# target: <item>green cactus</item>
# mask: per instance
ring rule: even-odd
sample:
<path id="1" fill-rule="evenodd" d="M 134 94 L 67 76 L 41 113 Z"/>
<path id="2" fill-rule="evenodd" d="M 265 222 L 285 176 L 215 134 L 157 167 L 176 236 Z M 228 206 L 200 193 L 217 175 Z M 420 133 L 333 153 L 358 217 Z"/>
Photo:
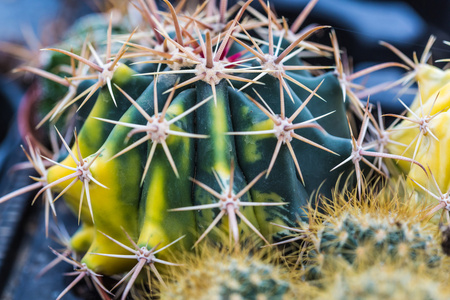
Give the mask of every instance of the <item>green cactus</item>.
<path id="1" fill-rule="evenodd" d="M 269 251 L 256 252 L 250 253 L 246 251 L 239 253 L 232 253 L 209 246 L 203 248 L 196 254 L 191 254 L 182 259 L 184 265 L 171 276 L 173 281 L 161 290 L 161 299 L 217 299 L 296 299 L 300 297 L 305 300 L 311 298 L 316 290 L 314 287 L 296 281 L 287 270 L 275 262 L 276 254 Z"/>
<path id="2" fill-rule="evenodd" d="M 124 254 L 124 249 L 114 241 L 127 242 L 125 231 L 141 247 L 147 245 L 151 247 L 161 242 L 166 245 L 183 234 L 187 235 L 181 243 L 187 248 L 193 245 L 196 230 L 203 234 L 198 241 L 212 230 L 211 222 L 227 232 L 229 226 L 236 244 L 241 231 L 248 227 L 238 225 L 237 217 L 268 243 L 267 239 L 278 239 L 288 233 L 271 226 L 270 222 L 292 226 L 302 216 L 310 194 L 322 185 L 321 192 L 329 196 L 337 178 L 345 168 L 329 172 L 343 160 L 338 156 L 347 157 L 351 149 L 348 130 L 335 131 L 336 136 L 327 133 L 323 128 L 346 128 L 344 118 L 334 118 L 328 106 L 321 104 L 310 112 L 308 108 L 324 100 L 320 94 L 327 95 L 327 103 L 341 112 L 345 112 L 344 103 L 337 78 L 330 74 L 314 77 L 304 71 L 305 67 L 295 67 L 301 61 L 289 55 L 296 45 L 322 26 L 310 30 L 281 52 L 276 45 L 277 39 L 272 37 L 268 46 L 257 50 L 265 55 L 259 64 L 255 62 L 261 55 L 237 55 L 232 53 L 248 52 L 249 47 L 241 42 L 230 43 L 232 30 L 246 30 L 237 24 L 247 4 L 241 10 L 214 49 L 210 31 L 197 36 L 204 59 L 185 45 L 179 34 L 177 16 L 173 18 L 177 42 L 165 33 L 161 32 L 167 43 L 185 55 L 184 70 L 168 69 L 153 73 L 157 78 L 137 97 L 138 90 L 129 85 L 145 86 L 149 76 L 138 76 L 124 64 L 116 64 L 125 51 L 123 45 L 112 63 L 108 62 L 112 47 L 106 47 L 106 63 L 97 58 L 95 63 L 88 61 L 85 54 L 76 55 L 64 50 L 50 48 L 58 54 L 65 54 L 101 73 L 81 105 L 81 109 L 95 90 L 104 86 L 80 130 L 70 154 L 48 170 L 47 183 L 38 194 L 49 188 L 62 193 L 69 206 L 77 213 L 87 228 L 95 226 L 93 241 L 83 261 L 96 272 L 111 274 L 125 271 L 130 264 L 97 254 Z M 204 210 L 194 214 L 190 210 L 219 207 L 219 212 Z M 219 223 L 221 217 L 226 214 L 229 219 Z M 194 62 L 195 68 L 186 66 Z M 169 67 L 172 61 L 167 59 Z"/>
<path id="3" fill-rule="evenodd" d="M 44 193 L 47 209 L 53 208 L 53 202 L 62 197 L 83 224 L 72 239 L 71 249 L 85 254 L 80 263 L 71 262 L 85 276 L 97 278 L 95 274 L 112 275 L 128 272 L 122 280 L 129 280 L 121 299 L 127 295 L 142 269 L 148 267 L 163 282 L 155 264 L 170 265 L 167 246 L 178 252 L 196 246 L 207 236 L 219 245 L 223 233 L 229 234 L 232 248 L 239 245 L 240 235 L 254 234 L 267 244 L 283 239 L 298 222 L 307 221 L 306 206 L 317 205 L 312 194 L 331 199 L 340 176 L 347 178 L 355 167 L 361 195 L 361 161 L 375 168 L 364 156 L 402 158 L 369 150 L 372 146 L 361 148 L 368 127 L 370 110 L 366 106 L 360 138 L 356 139 L 348 127 L 346 95 L 355 103 L 355 94 L 351 92 L 351 82 L 345 80 L 336 37 L 332 34 L 332 48 L 306 41 L 309 36 L 329 26 L 317 26 L 296 34 L 304 16 L 289 30 L 274 18 L 269 7 L 265 6 L 267 16 L 262 23 L 267 26 L 266 43 L 260 43 L 252 29 L 261 21 L 244 17 L 251 0 L 234 11 L 232 20 L 227 21 L 223 2 L 218 19 L 209 15 L 210 10 L 201 5 L 196 13 L 206 18 L 183 16 L 167 1 L 168 13 L 155 11 L 143 1 L 138 1 L 145 29 L 151 28 L 152 33 L 134 30 L 117 45 L 112 43 L 112 35 L 131 31 L 129 21 L 113 25 L 112 16 L 107 27 L 98 17 L 91 17 L 74 26 L 65 40 L 58 47 L 45 49 L 52 52 L 50 63 L 43 71 L 26 66 L 20 70 L 36 73 L 46 79 L 42 101 L 55 103 L 38 125 L 48 124 L 56 129 L 65 150 L 43 159 L 52 165 L 46 169 L 39 151 L 30 145 L 29 159 L 41 175 L 37 183 L 0 199 L 1 203 L 22 192 L 40 188 L 36 198 Z M 329 252 L 338 252 L 374 236 L 397 251 L 400 244 L 412 241 L 411 249 L 425 248 L 431 237 L 408 223 L 387 227 L 375 217 L 365 229 L 360 228 L 361 219 L 348 214 L 337 232 L 325 225 L 319 234 Z M 325 72 L 330 66 L 308 66 L 299 57 L 305 50 L 316 55 L 334 56 L 337 64 L 335 72 Z M 252 297 L 263 291 L 277 298 L 288 289 L 285 283 L 262 279 L 264 287 L 249 284 Z M 76 107 L 76 130 L 70 143 L 65 141 L 60 131 L 69 131 L 67 107 Z M 248 266 L 265 275 L 272 270 L 249 261 Z M 218 292 L 227 297 L 240 290 L 229 286 Z M 386 62 L 373 70 L 399 65 Z M 61 90 L 53 93 L 52 84 L 61 84 Z M 347 234 L 344 242 L 337 240 L 341 231 Z M 102 288 L 101 281 L 93 280 L 96 287 Z M 358 101 L 354 111 L 363 111 Z M 307 12 L 318 1 L 311 1 Z M 230 257 L 229 265 L 238 263 Z M 238 271 L 230 275 L 245 276 Z M 316 77 L 311 70 L 322 72 Z M 386 235 L 376 234 L 384 229 Z"/>
<path id="4" fill-rule="evenodd" d="M 361 202 L 357 201 L 354 193 L 347 197 L 343 195 L 336 195 L 330 203 L 326 205 L 324 214 L 319 214 L 313 209 L 310 214 L 310 223 L 303 226 L 307 241 L 310 245 L 304 262 L 308 270 L 307 276 L 312 279 L 322 277 L 324 268 L 328 268 L 331 261 L 341 259 L 355 268 L 362 266 L 369 266 L 377 261 L 388 261 L 398 259 L 422 263 L 432 268 L 441 267 L 443 255 L 439 240 L 439 231 L 437 225 L 429 223 L 426 214 L 426 203 L 419 203 L 410 198 L 406 192 L 406 185 L 403 181 L 392 187 L 386 187 L 378 194 L 366 195 L 366 199 Z"/>
<path id="5" fill-rule="evenodd" d="M 449 290 L 446 284 L 446 274 L 442 272 L 437 272 L 431 273 L 419 268 L 409 265 L 404 265 L 393 262 L 376 264 L 362 270 L 357 270 L 345 268 L 337 271 L 324 280 L 324 287 L 314 299 L 349 299 L 353 300 L 360 299 L 432 299 L 447 299 L 449 296 Z"/>

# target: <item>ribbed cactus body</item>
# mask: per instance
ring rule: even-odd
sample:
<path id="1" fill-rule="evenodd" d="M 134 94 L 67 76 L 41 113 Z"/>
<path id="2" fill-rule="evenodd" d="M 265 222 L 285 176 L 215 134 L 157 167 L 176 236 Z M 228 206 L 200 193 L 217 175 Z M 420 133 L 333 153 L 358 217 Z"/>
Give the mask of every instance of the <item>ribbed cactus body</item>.
<path id="1" fill-rule="evenodd" d="M 195 110 L 170 125 L 169 130 L 181 132 L 188 136 L 166 134 L 157 145 L 150 139 L 134 147 L 129 146 L 147 137 L 149 131 L 142 130 L 134 135 L 126 124 L 147 125 L 147 115 L 155 118 L 155 113 L 161 114 L 168 98 L 170 89 L 191 79 L 194 75 L 172 72 L 170 68 L 159 67 L 163 72 L 152 80 L 152 76 L 136 76 L 133 66 L 122 64 L 116 69 L 112 81 L 117 109 L 106 86 L 102 88 L 89 113 L 83 112 L 88 106 L 79 110 L 88 116 L 79 131 L 78 142 L 82 155 L 89 162 L 95 159 L 89 169 L 93 177 L 107 188 L 90 181 L 87 187 L 77 181 L 65 191 L 64 197 L 75 213 L 81 208 L 81 217 L 88 234 L 79 233 L 73 247 L 84 250 L 88 241 L 93 241 L 83 260 L 91 269 L 107 274 L 122 272 L 131 264 L 122 260 L 97 254 L 124 254 L 128 252 L 110 238 L 128 244 L 125 232 L 141 246 L 153 247 L 159 243 L 166 244 L 186 234 L 179 247 L 191 248 L 197 236 L 205 231 L 221 212 L 216 209 L 210 210 L 174 212 L 169 210 L 196 205 L 210 205 L 221 201 L 198 184 L 200 182 L 220 194 L 230 190 L 235 195 L 272 164 L 269 175 L 259 179 L 239 200 L 245 204 L 259 202 L 284 204 L 277 206 L 240 206 L 239 211 L 245 218 L 238 216 L 238 234 L 257 230 L 268 240 L 276 240 L 288 235 L 288 231 L 272 226 L 271 222 L 292 227 L 302 218 L 306 218 L 304 211 L 311 194 L 318 191 L 329 197 L 339 175 L 350 169 L 351 164 L 329 171 L 351 153 L 351 146 L 345 112 L 345 105 L 337 78 L 330 73 L 315 77 L 303 70 L 285 71 L 306 87 L 299 87 L 288 81 L 289 94 L 285 89 L 280 96 L 280 80 L 268 73 L 257 83 L 240 91 L 243 82 L 222 79 L 214 84 L 200 80 L 176 89 L 171 97 L 171 103 L 165 109 L 164 118 L 167 122 L 198 104 Z M 295 133 L 327 150 L 289 137 L 290 146 L 278 138 L 279 133 L 253 134 L 259 131 L 271 131 L 279 127 L 274 120 L 289 119 L 320 83 L 317 93 L 324 99 L 313 96 L 309 103 L 289 122 L 296 124 L 330 113 L 308 128 L 295 129 Z M 49 169 L 48 179 L 50 184 L 70 175 L 72 170 L 56 165 Z M 220 235 L 219 231 L 229 231 L 231 221 L 223 217 L 212 231 L 211 237 Z M 70 154 L 60 162 L 65 166 L 77 168 Z M 80 195 L 89 188 L 90 203 L 80 204 Z M 69 187 L 70 181 L 65 181 L 54 186 L 55 191 L 61 191 Z M 236 44 L 227 51 L 229 57 L 243 48 Z M 131 104 L 118 88 L 126 92 L 138 105 Z M 242 74 L 243 78 L 255 78 L 254 73 Z M 299 63 L 295 57 L 283 64 Z M 189 134 L 202 135 L 202 138 L 189 138 Z M 270 119 L 263 110 L 269 110 L 273 115 Z M 73 143 L 72 151 L 76 154 L 77 146 Z M 144 169 L 150 155 L 151 163 Z M 255 63 L 243 63 L 251 68 Z M 195 185 L 189 178 L 196 179 Z"/>
<path id="2" fill-rule="evenodd" d="M 317 0 L 312 0 L 289 29 L 284 18 L 275 17 L 272 8 L 260 1 L 264 14 L 249 7 L 250 0 L 226 11 L 227 0 L 215 7 L 213 1 L 200 5 L 195 12 L 183 12 L 184 0 L 175 8 L 166 0 L 167 12 L 160 11 L 154 0 L 139 0 L 121 8 L 118 16 L 98 14 L 85 18 L 68 31 L 64 41 L 54 47 L 45 49 L 41 69 L 30 66 L 16 69 L 41 75 L 38 115 L 42 116 L 37 127 L 42 133 L 50 130 L 53 152 L 40 145 L 34 135 L 28 142 L 27 159 L 39 174 L 30 185 L 0 198 L 0 203 L 36 188 L 45 202 L 47 235 L 51 212 L 56 216 L 55 200 L 63 199 L 78 218 L 81 226 L 71 239 L 63 237 L 67 249 L 63 254 L 53 251 L 56 256 L 75 267 L 75 280 L 58 299 L 85 276 L 90 278 L 103 299 L 108 297 L 101 276 L 122 277 L 112 291 L 119 291 L 123 300 L 130 296 L 152 297 L 160 292 L 162 299 L 321 299 L 420 298 L 438 299 L 445 294 L 437 279 L 447 270 L 436 225 L 428 222 L 430 216 L 441 209 L 450 210 L 447 162 L 450 88 L 449 73 L 426 64 L 427 55 L 413 62 L 388 43 L 382 43 L 401 57 L 406 64 L 387 62 L 353 73 L 338 44 L 335 31 L 330 30 L 331 47 L 308 40 L 316 32 L 329 30 L 329 26 L 300 26 Z M 406 115 L 386 115 L 402 119 L 391 127 L 385 128 L 380 106 L 378 119 L 368 99 L 359 99 L 363 94 L 381 91 L 381 85 L 366 90 L 358 83 L 373 72 L 390 67 L 399 67 L 411 70 L 403 83 L 415 78 L 420 92 Z M 411 185 L 403 187 L 388 177 L 398 173 L 396 162 L 418 188 L 440 202 L 430 210 L 415 193 L 411 198 Z M 335 60 L 327 66 L 313 66 L 309 57 Z M 126 10 L 134 11 L 139 17 L 127 16 Z M 69 254 L 81 260 L 68 259 Z"/>

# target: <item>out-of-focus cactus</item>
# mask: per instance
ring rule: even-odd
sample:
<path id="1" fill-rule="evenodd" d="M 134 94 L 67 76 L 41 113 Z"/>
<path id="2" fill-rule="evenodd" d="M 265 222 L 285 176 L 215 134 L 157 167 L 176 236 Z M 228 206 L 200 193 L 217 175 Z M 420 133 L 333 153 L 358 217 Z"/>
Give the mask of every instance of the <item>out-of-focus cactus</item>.
<path id="1" fill-rule="evenodd" d="M 278 253 L 272 249 L 268 249 L 255 251 L 247 245 L 242 251 L 234 253 L 208 245 L 203 247 L 195 254 L 191 253 L 180 259 L 184 266 L 174 271 L 171 277 L 173 281 L 161 289 L 161 299 L 216 299 L 312 299 L 318 289 L 313 286 L 303 282 L 294 276 L 289 271 L 284 265 L 279 263 L 282 258 L 278 257 Z"/>
<path id="2" fill-rule="evenodd" d="M 364 269 L 354 269 L 344 268 L 340 270 L 336 270 L 325 279 L 322 291 L 317 295 L 315 299 L 349 299 L 353 300 L 360 299 L 421 299 L 431 299 L 435 300 L 448 298 L 450 294 L 445 282 L 447 275 L 443 272 L 431 272 L 406 264 L 401 264 L 394 262 L 378 263 Z"/>
<path id="3" fill-rule="evenodd" d="M 424 194 L 429 194 L 439 202 L 430 212 L 431 215 L 440 209 L 445 209 L 449 221 L 449 205 L 448 192 L 450 188 L 450 174 L 447 167 L 450 162 L 447 153 L 449 148 L 450 136 L 447 129 L 450 124 L 450 72 L 426 63 L 429 57 L 429 52 L 435 38 L 431 37 L 423 53 L 420 61 L 413 62 L 391 45 L 385 44 L 402 58 L 412 69 L 409 74 L 404 80 L 417 81 L 418 91 L 414 101 L 409 108 L 404 104 L 407 114 L 400 116 L 392 115 L 401 118 L 401 122 L 390 130 L 389 135 L 392 142 L 387 146 L 391 153 L 407 156 L 428 167 L 429 174 L 425 173 L 416 166 L 406 162 L 399 162 L 400 167 L 414 183 L 416 190 Z"/>

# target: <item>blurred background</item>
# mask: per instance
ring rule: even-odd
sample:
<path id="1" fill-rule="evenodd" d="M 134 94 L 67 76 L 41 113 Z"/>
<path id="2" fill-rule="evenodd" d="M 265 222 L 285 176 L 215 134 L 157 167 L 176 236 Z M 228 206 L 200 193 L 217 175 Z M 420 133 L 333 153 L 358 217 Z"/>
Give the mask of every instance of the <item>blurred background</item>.
<path id="1" fill-rule="evenodd" d="M 438 59 L 450 58 L 450 46 L 445 45 L 442 41 L 450 41 L 450 0 L 405 1 L 382 0 L 320 0 L 306 20 L 306 24 L 314 23 L 334 26 L 341 47 L 347 51 L 355 70 L 382 62 L 393 61 L 400 61 L 390 50 L 379 45 L 379 41 L 385 41 L 394 45 L 410 58 L 415 50 L 420 57 L 430 35 L 434 35 L 437 39 L 432 49 L 432 62 Z M 38 63 L 39 49 L 56 43 L 63 35 L 66 29 L 79 18 L 93 12 L 105 11 L 110 8 L 113 2 L 122 3 L 126 1 L 114 0 L 97 1 L 79 0 L 0 0 L 0 196 L 8 190 L 21 187 L 19 180 L 8 171 L 13 164 L 25 159 L 19 147 L 22 142 L 18 133 L 16 115 L 20 105 L 20 100 L 31 83 L 31 77 L 11 73 L 14 67 L 26 63 Z M 42 212 L 28 204 L 29 199 L 15 199 L 0 206 L 0 299 L 32 299 L 54 299 L 71 280 L 61 276 L 64 271 L 70 271 L 69 265 L 59 265 L 56 269 L 37 280 L 36 275 L 54 256 L 48 249 L 45 239 L 43 227 L 34 224 L 43 224 Z M 270 0 L 270 6 L 274 7 L 278 16 L 285 16 L 288 21 L 293 21 L 309 0 Z M 371 102 L 381 101 L 384 110 L 399 113 L 402 109 L 396 99 L 397 91 L 393 90 L 371 97 Z M 403 72 L 394 67 L 374 74 L 363 80 L 369 85 L 400 78 Z M 76 227 L 76 221 L 69 212 L 60 207 L 67 216 L 66 225 L 70 233 Z M 78 289 L 78 297 L 74 292 L 64 299 L 85 299 L 87 295 Z M 330 45 L 328 33 L 318 37 L 326 44 Z M 401 99 L 408 103 L 412 101 L 413 95 L 404 94 Z M 188 0 L 188 5 L 194 7 L 197 2 Z M 162 1 L 157 1 L 161 8 L 166 9 Z M 255 0 L 252 7 L 261 8 Z M 436 63 L 440 67 L 444 67 L 445 63 Z M 229 1 L 229 7 L 237 2 Z"/>

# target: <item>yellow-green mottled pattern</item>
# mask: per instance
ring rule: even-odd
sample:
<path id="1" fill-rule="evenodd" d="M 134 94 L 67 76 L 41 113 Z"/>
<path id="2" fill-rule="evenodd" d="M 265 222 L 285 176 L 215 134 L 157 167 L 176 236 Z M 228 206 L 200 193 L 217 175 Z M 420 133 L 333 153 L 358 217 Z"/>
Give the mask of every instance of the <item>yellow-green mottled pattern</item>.
<path id="1" fill-rule="evenodd" d="M 82 187 L 82 183 L 78 180 L 64 195 L 64 199 L 67 204 L 74 214 L 78 216 L 80 198 Z M 74 173 L 74 171 L 67 169 L 57 165 L 55 165 L 48 169 L 47 178 L 48 184 L 56 181 L 59 179 Z M 87 204 L 85 195 L 81 212 L 81 219 L 83 223 L 88 225 L 92 225 L 92 220 Z M 62 182 L 52 188 L 52 192 L 60 192 L 70 184 L 73 179 Z M 75 162 L 69 154 L 60 164 L 73 168 L 77 167 Z M 90 183 L 89 187 L 94 186 L 92 185 L 96 183 Z"/>
<path id="2" fill-rule="evenodd" d="M 112 80 L 113 83 L 115 83 L 120 86 L 125 84 L 132 79 L 133 79 L 133 75 L 137 74 L 136 73 L 135 71 L 128 67 L 124 64 L 119 64 L 119 65 L 115 71 Z"/>
<path id="3" fill-rule="evenodd" d="M 172 250 L 192 246 L 195 227 L 195 218 L 193 212 L 169 212 L 170 209 L 192 205 L 191 192 L 192 184 L 189 179 L 193 174 L 193 168 L 194 154 L 193 149 L 194 141 L 190 138 L 170 135 L 166 140 L 179 174 L 177 178 L 161 145 L 157 145 L 143 188 L 143 193 L 141 203 L 141 209 L 146 213 L 142 216 L 140 234 L 138 242 L 139 246 L 146 246 L 150 249 L 158 244 L 164 246 L 183 235 L 187 234 L 184 239 L 172 247 Z M 167 112 L 166 119 L 171 119 L 185 111 L 194 104 L 195 92 L 191 90 L 182 93 L 174 99 Z M 187 115 L 170 126 L 171 130 L 183 132 L 193 132 L 193 115 Z M 170 186 L 176 186 L 176 188 L 167 188 Z M 164 257 L 164 253 L 160 254 Z"/>
<path id="4" fill-rule="evenodd" d="M 280 227 L 277 227 L 270 224 L 270 222 L 282 225 L 287 225 L 291 223 L 287 218 L 288 216 L 281 211 L 275 207 L 272 207 L 269 211 L 267 208 L 259 207 L 255 207 L 254 209 L 257 220 L 262 234 L 269 237 L 278 232 L 283 231 Z M 257 202 L 266 202 L 272 203 L 276 202 L 279 203 L 286 202 L 286 199 L 277 194 L 273 192 L 265 193 L 260 191 L 254 190 L 252 192 L 252 198 Z"/>
<path id="5" fill-rule="evenodd" d="M 261 135 L 249 135 L 243 137 L 246 143 L 246 147 L 244 148 L 246 160 L 250 163 L 255 163 L 262 159 L 262 155 L 258 148 L 257 141 L 268 138 L 275 138 L 274 134 L 265 134 Z M 274 128 L 274 124 L 271 119 L 267 119 L 267 120 L 257 123 L 250 127 L 247 131 L 256 131 L 269 130 Z"/>
<path id="6" fill-rule="evenodd" d="M 105 124 L 101 121 L 93 118 L 96 117 L 102 117 L 106 114 L 106 110 L 112 108 L 107 104 L 112 100 L 108 92 L 104 91 L 99 94 L 99 95 L 95 104 L 90 113 L 83 126 L 83 130 L 79 133 L 80 145 L 80 149 L 83 156 L 87 156 L 92 154 L 98 151 L 98 140 L 101 140 L 103 132 L 102 128 Z M 76 151 L 75 144 L 72 150 Z"/>
<path id="7" fill-rule="evenodd" d="M 165 189 L 168 182 L 166 181 L 168 172 L 170 171 L 158 164 L 154 163 L 152 167 L 152 175 L 148 194 L 145 200 L 146 201 L 145 220 L 140 233 L 140 237 L 138 242 L 139 246 L 150 245 L 155 245 L 159 243 L 167 244 L 170 241 L 166 235 L 166 231 L 161 228 L 162 222 L 167 213 L 167 203 L 168 199 L 166 199 Z"/>
<path id="8" fill-rule="evenodd" d="M 219 193 L 222 193 L 221 188 L 214 177 L 212 169 L 216 171 L 225 189 L 228 189 L 231 173 L 230 164 L 233 159 L 235 163 L 234 181 L 233 190 L 236 194 L 247 185 L 246 179 L 241 170 L 236 155 L 236 151 L 233 137 L 225 133 L 234 131 L 230 115 L 229 102 L 226 83 L 222 82 L 216 86 L 217 98 L 217 105 L 210 101 L 198 110 L 197 121 L 199 133 L 207 134 L 211 137 L 207 140 L 198 141 L 197 158 L 197 170 L 196 179 L 205 184 Z M 217 209 L 206 209 L 198 212 L 197 218 L 200 234 L 208 227 L 220 211 Z M 219 200 L 198 186 L 195 186 L 194 195 L 194 201 L 195 205 L 204 204 L 217 203 Z M 207 84 L 201 84 L 201 88 L 198 88 L 198 93 L 197 100 L 198 102 L 212 95 L 211 87 Z M 239 209 L 253 225 L 259 229 L 252 206 Z M 228 222 L 226 214 L 212 232 L 210 236 L 217 236 L 218 230 L 228 232 Z M 244 223 L 238 219 L 240 232 L 251 230 Z M 250 193 L 246 193 L 240 200 L 244 202 L 251 201 Z"/>
<path id="9" fill-rule="evenodd" d="M 90 255 L 89 253 L 100 253 L 125 254 L 127 251 L 98 232 L 98 230 L 124 243 L 129 243 L 124 232 L 124 229 L 135 240 L 138 235 L 138 219 L 129 217 L 138 215 L 138 207 L 140 172 L 125 172 L 128 165 L 139 165 L 140 161 L 138 156 L 133 153 L 109 160 L 115 153 L 109 153 L 107 148 L 102 155 L 95 161 L 91 167 L 92 175 L 100 180 L 102 184 L 106 185 L 109 189 L 105 189 L 101 187 L 97 186 L 91 190 L 92 199 L 96 199 L 92 203 L 94 214 L 95 226 L 97 230 L 94 241 L 87 255 L 82 260 L 94 269 L 101 268 L 106 268 L 102 271 L 108 274 L 114 274 L 118 269 L 122 269 L 121 262 L 116 262 L 118 259 L 95 255 Z M 129 266 L 129 262 L 124 261 L 123 265 L 124 271 Z M 110 222 L 113 215 L 114 222 Z M 116 172 L 111 172 L 111 170 L 116 170 Z"/>
<path id="10" fill-rule="evenodd" d="M 122 242 L 127 242 L 127 238 L 123 231 L 124 230 L 131 236 L 137 238 L 137 219 L 129 217 L 137 214 L 137 201 L 124 201 L 127 196 L 131 198 L 139 196 L 139 187 L 137 186 L 135 190 L 123 190 L 125 181 L 132 182 L 139 182 L 139 176 L 132 173 L 128 174 L 118 171 L 124 167 L 123 162 L 118 159 L 109 161 L 113 154 L 106 149 L 97 159 L 92 165 L 90 169 L 92 176 L 109 188 L 107 189 L 99 186 L 91 181 L 89 184 L 89 190 L 94 217 L 95 226 L 94 239 L 88 253 L 83 260 L 89 267 L 104 274 L 113 274 L 120 270 L 125 270 L 129 267 L 129 263 L 119 264 L 111 264 L 115 259 L 97 255 L 89 254 L 93 253 L 126 254 L 125 250 L 97 231 L 100 231 Z M 65 199 L 71 209 L 78 214 L 78 210 L 82 186 L 81 182 L 79 181 L 67 191 L 65 195 Z M 48 173 L 48 180 L 50 182 L 74 172 L 58 166 L 53 166 Z M 93 223 L 92 218 L 87 203 L 85 195 L 82 208 L 81 219 L 83 223 L 88 225 Z M 62 163 L 69 166 L 76 166 L 71 157 L 67 157 Z M 132 157 L 126 160 L 132 165 L 139 164 L 139 157 Z M 57 186 L 57 190 L 63 190 L 71 181 L 65 181 Z M 114 222 L 111 222 L 111 216 L 114 216 Z M 116 170 L 116 172 L 111 172 L 111 170 Z"/>
<path id="11" fill-rule="evenodd" d="M 95 103 L 79 134 L 80 146 L 81 152 L 83 156 L 87 156 L 96 152 L 106 139 L 110 131 L 105 128 L 112 128 L 112 125 L 96 119 L 93 117 L 106 118 L 112 118 L 116 113 L 119 116 L 129 107 L 130 103 L 122 97 L 122 96 L 114 86 L 113 90 L 115 94 L 116 101 L 120 101 L 117 108 L 114 104 L 108 89 L 106 86 L 101 89 L 97 99 L 91 99 L 87 101 L 95 101 Z M 113 77 L 112 82 L 120 86 L 123 86 L 131 80 L 136 72 L 122 63 L 116 70 Z M 74 144 L 73 151 L 76 151 Z"/>
<path id="12" fill-rule="evenodd" d="M 227 172 L 229 176 L 229 155 L 227 155 L 228 145 L 225 134 L 228 130 L 228 123 L 226 111 L 225 107 L 225 103 L 221 98 L 222 102 L 218 100 L 217 107 L 211 110 L 211 117 L 214 121 L 214 126 L 211 127 L 211 141 L 214 145 L 214 163 L 213 168 L 219 173 L 223 175 L 227 174 Z"/>

